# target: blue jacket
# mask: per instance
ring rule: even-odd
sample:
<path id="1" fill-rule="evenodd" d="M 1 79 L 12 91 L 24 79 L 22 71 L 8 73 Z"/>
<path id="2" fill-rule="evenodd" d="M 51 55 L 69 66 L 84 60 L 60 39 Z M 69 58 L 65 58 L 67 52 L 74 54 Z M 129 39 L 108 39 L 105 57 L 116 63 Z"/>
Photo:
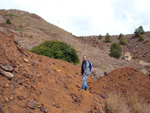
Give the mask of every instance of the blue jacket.
<path id="1" fill-rule="evenodd" d="M 90 70 L 89 66 L 89 62 L 90 61 L 86 60 L 82 62 L 81 73 L 82 74 L 89 75 L 91 73 Z"/>

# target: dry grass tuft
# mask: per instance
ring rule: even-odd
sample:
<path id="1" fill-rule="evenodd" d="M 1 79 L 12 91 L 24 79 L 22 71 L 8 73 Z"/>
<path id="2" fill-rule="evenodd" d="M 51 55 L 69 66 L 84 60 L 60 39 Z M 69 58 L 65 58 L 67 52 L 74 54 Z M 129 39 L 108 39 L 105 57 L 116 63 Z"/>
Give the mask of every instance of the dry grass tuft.
<path id="1" fill-rule="evenodd" d="M 132 94 L 134 95 L 125 97 L 120 94 L 116 93 L 110 93 L 107 100 L 105 104 L 105 113 L 150 113 L 150 106 L 147 102 L 140 98 L 139 98 L 137 94 Z"/>

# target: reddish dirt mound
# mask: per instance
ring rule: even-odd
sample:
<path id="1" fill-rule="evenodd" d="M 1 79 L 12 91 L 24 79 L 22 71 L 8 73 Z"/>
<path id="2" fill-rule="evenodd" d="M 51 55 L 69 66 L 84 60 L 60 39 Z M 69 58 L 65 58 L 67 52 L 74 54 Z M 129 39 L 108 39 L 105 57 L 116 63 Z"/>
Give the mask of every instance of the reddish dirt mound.
<path id="1" fill-rule="evenodd" d="M 5 113 L 9 112 L 10 113 L 38 113 L 42 112 L 57 113 L 78 113 L 93 112 L 101 110 L 105 100 L 105 96 L 107 99 L 107 93 L 120 89 L 123 93 L 138 92 L 139 94 L 149 100 L 150 90 L 150 82 L 149 78 L 136 70 L 132 68 L 127 68 L 119 69 L 114 71 L 108 76 L 102 78 L 98 80 L 94 80 L 88 77 L 89 91 L 86 92 L 78 91 L 82 83 L 82 78 L 83 77 L 79 76 L 80 72 L 80 67 L 64 61 L 52 59 L 47 57 L 38 55 L 30 52 L 20 47 L 14 43 L 13 37 L 8 37 L 1 33 L 0 34 L 0 63 L 1 65 L 9 67 L 9 69 L 3 69 L 0 65 L 0 70 L 5 70 L 10 71 L 10 73 L 14 74 L 14 77 L 10 79 L 5 76 L 0 72 L 0 111 Z M 12 71 L 10 67 L 7 65 L 11 65 L 13 69 Z M 3 64 L 8 64 L 4 65 Z"/>
<path id="2" fill-rule="evenodd" d="M 144 97 L 146 100 L 146 101 L 150 103 L 150 78 L 142 73 L 135 69 L 130 67 L 125 67 L 127 68 L 123 68 L 117 69 L 111 72 L 109 75 L 99 79 L 93 82 L 89 83 L 90 85 L 90 91 L 94 93 L 100 94 L 104 94 L 106 95 L 110 93 L 111 92 L 118 92 L 126 96 L 130 95 L 134 93 L 137 93 L 140 97 Z"/>

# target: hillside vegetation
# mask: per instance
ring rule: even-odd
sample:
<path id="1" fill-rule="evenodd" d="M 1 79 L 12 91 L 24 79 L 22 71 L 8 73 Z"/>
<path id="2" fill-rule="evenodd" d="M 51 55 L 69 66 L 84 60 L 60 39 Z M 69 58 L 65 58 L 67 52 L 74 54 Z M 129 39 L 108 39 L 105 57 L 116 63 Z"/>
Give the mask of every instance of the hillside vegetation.
<path id="1" fill-rule="evenodd" d="M 87 55 L 90 61 L 92 62 L 93 66 L 93 73 L 92 71 L 93 76 L 98 78 L 104 75 L 104 72 L 110 72 L 115 69 L 118 68 L 125 67 L 129 66 L 134 67 L 140 70 L 145 68 L 144 66 L 139 64 L 140 59 L 141 60 L 147 62 L 149 62 L 149 52 L 150 46 L 149 39 L 150 33 L 146 32 L 143 34 L 145 41 L 139 41 L 138 37 L 137 36 L 136 38 L 134 34 L 130 35 L 123 35 L 127 43 L 126 45 L 122 44 L 125 43 L 121 41 L 122 45 L 121 44 L 122 52 L 121 56 L 122 55 L 120 59 L 113 58 L 109 56 L 110 52 L 110 47 L 112 43 L 118 43 L 123 39 L 118 39 L 120 35 L 112 36 L 108 32 L 106 36 L 95 36 L 81 37 L 77 37 L 66 31 L 61 28 L 58 27 L 47 22 L 43 19 L 37 15 L 28 12 L 17 10 L 0 10 L 0 31 L 4 33 L 8 36 L 13 36 L 15 40 L 16 44 L 17 43 L 24 48 L 30 50 L 34 47 L 39 45 L 44 42 L 48 40 L 54 40 L 66 42 L 68 44 L 76 50 L 80 60 L 81 62 L 82 60 L 83 55 Z M 128 61 L 122 60 L 125 51 L 129 52 L 135 56 L 132 57 L 136 59 L 137 60 Z M 11 24 L 7 24 L 6 21 L 8 18 L 11 22 Z M 110 40 L 108 41 L 110 42 L 106 42 L 106 39 Z M 149 70 L 149 68 L 146 69 Z"/>

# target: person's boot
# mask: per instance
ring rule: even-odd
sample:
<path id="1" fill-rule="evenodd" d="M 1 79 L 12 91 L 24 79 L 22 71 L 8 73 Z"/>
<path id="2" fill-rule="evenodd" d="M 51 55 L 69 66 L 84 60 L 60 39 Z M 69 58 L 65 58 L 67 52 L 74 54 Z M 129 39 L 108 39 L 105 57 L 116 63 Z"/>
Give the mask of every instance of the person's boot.
<path id="1" fill-rule="evenodd" d="M 81 88 L 80 87 L 79 91 L 85 91 L 85 89 Z"/>
<path id="2" fill-rule="evenodd" d="M 85 88 L 85 91 L 88 91 L 88 88 Z"/>

